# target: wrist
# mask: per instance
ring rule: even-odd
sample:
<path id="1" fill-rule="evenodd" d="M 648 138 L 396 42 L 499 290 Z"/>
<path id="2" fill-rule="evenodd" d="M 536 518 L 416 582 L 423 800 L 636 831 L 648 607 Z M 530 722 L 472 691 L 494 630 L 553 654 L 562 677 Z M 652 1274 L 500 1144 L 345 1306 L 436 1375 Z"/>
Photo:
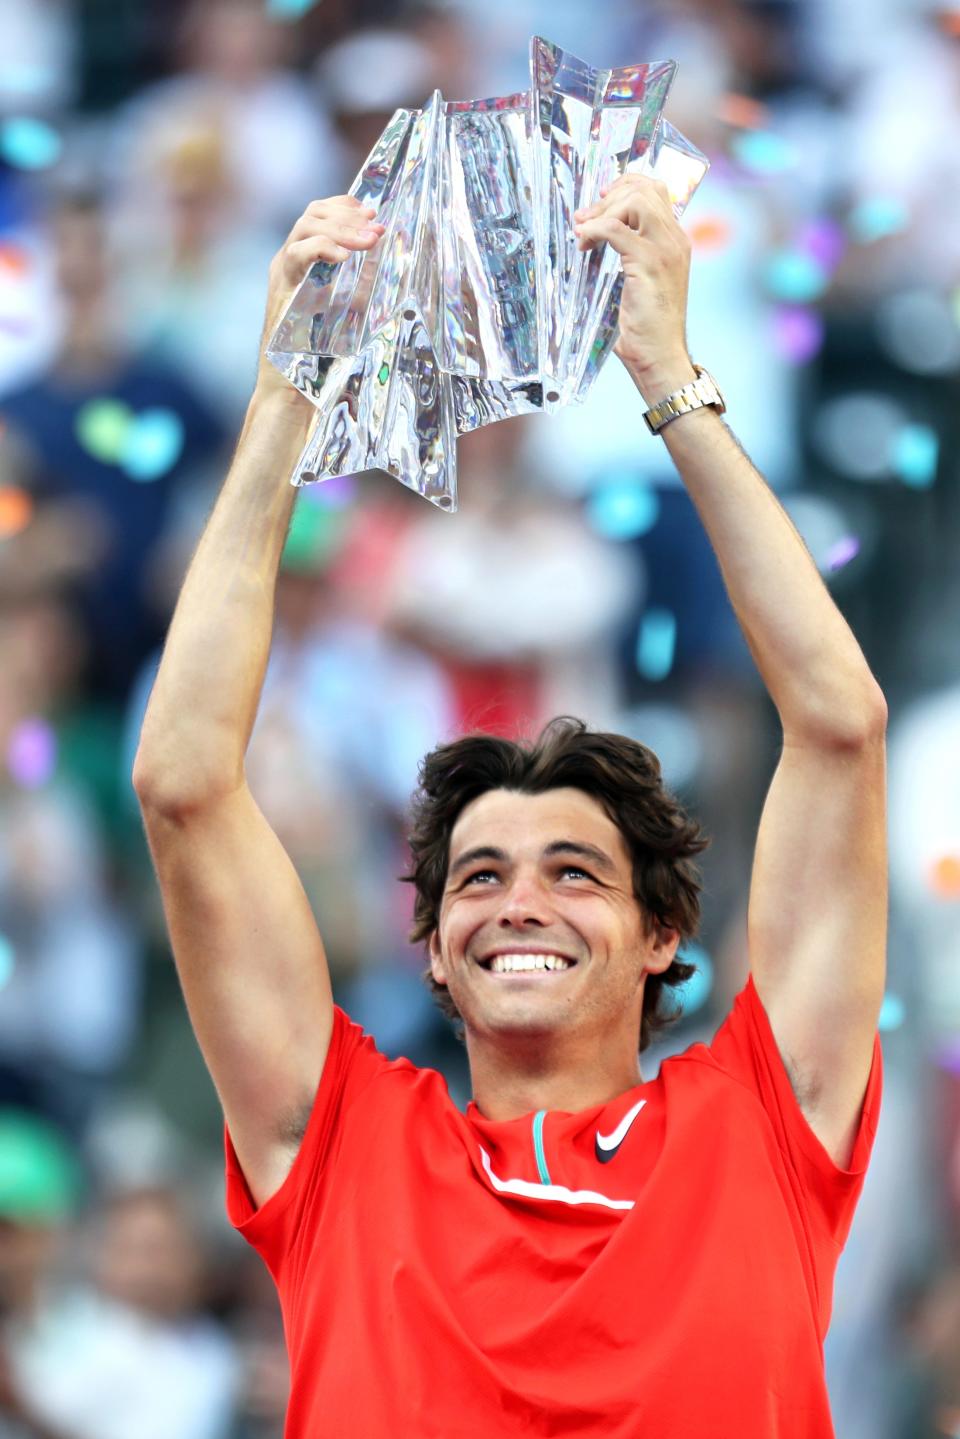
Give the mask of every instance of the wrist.
<path id="1" fill-rule="evenodd" d="M 251 422 L 264 420 L 289 430 L 292 436 L 300 435 L 304 443 L 317 413 L 316 408 L 300 391 L 285 381 L 278 385 L 269 377 L 265 380 L 258 378 L 248 405 L 245 429 Z"/>
<path id="2" fill-rule="evenodd" d="M 689 356 L 684 351 L 671 356 L 662 356 L 652 361 L 642 361 L 621 355 L 620 357 L 648 408 L 656 405 L 697 378 L 697 373 Z"/>

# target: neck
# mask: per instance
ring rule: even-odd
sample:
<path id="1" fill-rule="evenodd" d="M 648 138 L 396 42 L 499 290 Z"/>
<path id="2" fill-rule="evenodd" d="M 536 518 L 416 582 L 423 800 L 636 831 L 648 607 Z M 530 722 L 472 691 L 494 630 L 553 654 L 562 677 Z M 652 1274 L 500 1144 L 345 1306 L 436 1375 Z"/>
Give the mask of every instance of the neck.
<path id="1" fill-rule="evenodd" d="M 622 1044 L 611 1043 L 613 1036 L 586 1037 L 581 1041 L 555 1035 L 532 1039 L 528 1036 L 477 1035 L 468 1031 L 466 1037 L 474 1101 L 485 1118 L 501 1122 L 542 1110 L 575 1113 L 607 1103 L 643 1082 L 636 1042 L 636 1026 Z"/>

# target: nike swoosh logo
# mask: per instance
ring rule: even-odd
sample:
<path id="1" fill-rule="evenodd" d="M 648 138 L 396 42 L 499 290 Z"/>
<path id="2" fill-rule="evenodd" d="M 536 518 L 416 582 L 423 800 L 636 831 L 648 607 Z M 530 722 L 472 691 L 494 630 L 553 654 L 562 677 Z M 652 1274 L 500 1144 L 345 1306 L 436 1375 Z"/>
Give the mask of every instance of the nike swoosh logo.
<path id="1" fill-rule="evenodd" d="M 647 1102 L 646 1100 L 641 1100 L 629 1110 L 611 1134 L 604 1136 L 597 1130 L 595 1141 L 596 1158 L 602 1163 L 606 1163 L 615 1157 L 631 1126 Z"/>

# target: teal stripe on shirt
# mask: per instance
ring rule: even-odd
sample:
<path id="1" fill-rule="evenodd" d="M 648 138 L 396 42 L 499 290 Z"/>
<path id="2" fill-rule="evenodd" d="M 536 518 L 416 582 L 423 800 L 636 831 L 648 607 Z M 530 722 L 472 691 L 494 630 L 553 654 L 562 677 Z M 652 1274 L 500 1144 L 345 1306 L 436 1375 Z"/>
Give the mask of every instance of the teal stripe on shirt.
<path id="1" fill-rule="evenodd" d="M 535 1154 L 540 1181 L 545 1184 L 552 1184 L 546 1162 L 543 1141 L 543 1126 L 547 1111 L 540 1111 L 535 1114 L 533 1125 L 533 1134 Z"/>

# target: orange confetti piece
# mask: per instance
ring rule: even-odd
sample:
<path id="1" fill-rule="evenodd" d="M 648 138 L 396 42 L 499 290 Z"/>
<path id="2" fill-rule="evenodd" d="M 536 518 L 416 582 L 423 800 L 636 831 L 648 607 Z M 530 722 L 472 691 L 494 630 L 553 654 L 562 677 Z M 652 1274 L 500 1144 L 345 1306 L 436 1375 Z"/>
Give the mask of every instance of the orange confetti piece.
<path id="1" fill-rule="evenodd" d="M 949 899 L 960 899 L 960 854 L 947 854 L 936 860 L 931 868 L 930 877 L 931 887 L 939 897 Z"/>
<path id="2" fill-rule="evenodd" d="M 717 115 L 722 122 L 735 127 L 745 129 L 764 129 L 770 124 L 770 115 L 768 107 L 749 96 L 731 92 L 722 98 L 718 106 Z"/>
<path id="3" fill-rule="evenodd" d="M 25 249 L 14 244 L 8 243 L 0 243 L 0 269 L 6 270 L 15 277 L 21 277 L 29 267 L 29 257 Z"/>
<path id="4" fill-rule="evenodd" d="M 27 492 L 17 487 L 6 486 L 0 488 L 0 539 L 12 537 L 20 532 L 28 525 L 33 513 L 33 500 Z"/>
<path id="5" fill-rule="evenodd" d="M 726 220 L 718 216 L 706 216 L 698 219 L 689 226 L 688 233 L 693 247 L 699 251 L 717 251 L 727 245 L 731 236 L 730 226 Z"/>

